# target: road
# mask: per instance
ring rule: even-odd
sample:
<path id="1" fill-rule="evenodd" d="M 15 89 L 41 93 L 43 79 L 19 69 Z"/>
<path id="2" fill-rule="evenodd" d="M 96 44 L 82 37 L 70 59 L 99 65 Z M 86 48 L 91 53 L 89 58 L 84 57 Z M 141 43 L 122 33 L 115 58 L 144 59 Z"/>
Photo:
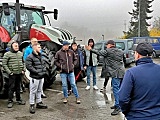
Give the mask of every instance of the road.
<path id="1" fill-rule="evenodd" d="M 22 94 L 23 99 L 26 100 L 26 105 L 23 106 L 14 104 L 13 108 L 9 109 L 7 107 L 7 100 L 0 100 L 0 120 L 124 120 L 124 116 L 121 112 L 120 114 L 115 116 L 111 116 L 111 114 L 112 110 L 110 108 L 113 104 L 114 99 L 111 88 L 111 78 L 107 86 L 106 92 L 102 93 L 101 94 L 100 90 L 97 91 L 93 90 L 93 88 L 91 85 L 91 89 L 88 91 L 85 90 L 86 84 L 86 80 L 85 78 L 83 82 L 78 82 L 78 88 L 80 96 L 81 102 L 81 104 L 76 104 L 76 100 L 73 94 L 67 99 L 69 100 L 67 104 L 63 104 L 62 100 L 63 98 L 61 83 L 59 75 L 58 74 L 56 82 L 51 86 L 51 88 L 46 90 L 45 93 L 47 96 L 47 98 L 43 99 L 43 102 L 48 105 L 48 109 L 36 109 L 36 113 L 34 114 L 30 114 L 29 111 L 29 104 L 28 99 L 29 93 L 28 91 Z M 105 80 L 99 77 L 101 69 L 101 66 L 98 66 L 97 73 L 97 85 L 100 89 L 103 85 L 103 82 Z M 154 62 L 159 63 L 160 59 L 154 59 Z M 131 67 L 135 65 L 131 63 L 130 67 Z M 91 84 L 92 86 L 92 81 Z"/>

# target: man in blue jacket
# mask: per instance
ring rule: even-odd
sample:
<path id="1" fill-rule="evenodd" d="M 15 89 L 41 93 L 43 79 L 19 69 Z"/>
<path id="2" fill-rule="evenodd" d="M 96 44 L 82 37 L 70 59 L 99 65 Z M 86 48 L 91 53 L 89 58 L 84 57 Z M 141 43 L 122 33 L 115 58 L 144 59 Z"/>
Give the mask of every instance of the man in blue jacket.
<path id="1" fill-rule="evenodd" d="M 152 62 L 151 56 L 153 52 L 153 47 L 148 43 L 143 42 L 137 45 L 135 53 L 136 66 L 127 70 L 124 77 L 119 93 L 119 101 L 121 108 L 121 109 L 127 120 L 160 120 L 160 96 L 159 98 L 160 91 L 159 93 L 160 85 L 160 66 Z"/>
<path id="2" fill-rule="evenodd" d="M 35 44 L 39 43 L 38 42 L 37 38 L 32 38 L 31 40 L 31 44 L 25 49 L 23 57 L 24 61 L 25 61 L 30 54 L 32 54 L 33 50 L 32 46 Z M 41 96 L 43 98 L 47 98 L 42 89 L 41 93 L 42 91 Z M 31 79 L 28 75 L 27 77 L 31 80 Z M 43 78 L 43 82 L 44 84 L 44 80 Z M 25 71 L 28 72 L 27 70 Z M 42 52 L 42 51 L 41 50 L 41 52 Z M 28 73 L 28 74 L 29 74 L 30 73 Z"/>

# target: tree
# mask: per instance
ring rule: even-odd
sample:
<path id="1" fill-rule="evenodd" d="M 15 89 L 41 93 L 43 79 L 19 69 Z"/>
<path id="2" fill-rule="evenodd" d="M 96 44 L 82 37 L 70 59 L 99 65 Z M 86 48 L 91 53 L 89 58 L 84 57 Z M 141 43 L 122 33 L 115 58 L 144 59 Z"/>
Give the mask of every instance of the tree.
<path id="1" fill-rule="evenodd" d="M 150 36 L 160 36 L 160 17 L 157 17 L 156 19 L 155 17 L 152 27 L 149 32 Z"/>
<path id="2" fill-rule="evenodd" d="M 147 23 L 147 19 L 148 20 L 152 18 L 152 16 L 148 16 L 148 14 L 153 12 L 154 11 L 149 9 L 153 6 L 149 4 L 151 4 L 154 0 L 135 0 L 134 3 L 134 5 L 135 9 L 132 9 L 132 12 L 128 12 L 131 16 L 130 26 L 129 31 L 126 32 L 127 36 L 127 38 L 139 36 L 149 36 L 148 27 L 149 26 L 151 26 Z"/>

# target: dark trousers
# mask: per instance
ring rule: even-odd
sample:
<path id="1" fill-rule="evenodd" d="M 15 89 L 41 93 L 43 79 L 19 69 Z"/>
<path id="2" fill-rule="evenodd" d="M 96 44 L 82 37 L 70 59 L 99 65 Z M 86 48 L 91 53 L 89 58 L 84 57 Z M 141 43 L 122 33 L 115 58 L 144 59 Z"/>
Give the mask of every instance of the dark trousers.
<path id="1" fill-rule="evenodd" d="M 9 84 L 8 88 L 9 86 L 8 96 L 8 100 L 9 102 L 13 102 L 13 95 L 15 91 L 16 93 L 16 99 L 17 101 L 21 100 L 20 93 L 21 78 L 21 74 L 12 74 L 14 75 L 9 75 L 9 82 L 8 86 Z"/>
<path id="2" fill-rule="evenodd" d="M 106 75 L 104 83 L 104 87 L 106 87 L 109 80 L 109 77 L 107 76 Z"/>

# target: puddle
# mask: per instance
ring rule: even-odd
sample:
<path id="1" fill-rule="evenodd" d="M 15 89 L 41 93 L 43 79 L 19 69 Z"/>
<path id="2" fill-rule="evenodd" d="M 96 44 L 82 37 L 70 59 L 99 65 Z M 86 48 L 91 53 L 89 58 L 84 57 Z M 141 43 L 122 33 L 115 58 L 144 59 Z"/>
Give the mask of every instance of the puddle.
<path id="1" fill-rule="evenodd" d="M 57 103 L 55 107 L 54 105 L 54 108 L 59 110 L 68 118 L 73 118 L 71 119 L 78 118 L 86 118 L 86 112 L 85 114 L 86 110 L 87 109 L 80 108 L 76 105 L 68 104 L 70 103 L 67 104 Z"/>
<path id="2" fill-rule="evenodd" d="M 107 107 L 106 106 L 106 102 L 104 101 L 96 101 L 97 105 L 101 108 Z"/>
<path id="3" fill-rule="evenodd" d="M 24 116 L 22 117 L 15 117 L 16 120 L 31 120 L 31 116 Z"/>

